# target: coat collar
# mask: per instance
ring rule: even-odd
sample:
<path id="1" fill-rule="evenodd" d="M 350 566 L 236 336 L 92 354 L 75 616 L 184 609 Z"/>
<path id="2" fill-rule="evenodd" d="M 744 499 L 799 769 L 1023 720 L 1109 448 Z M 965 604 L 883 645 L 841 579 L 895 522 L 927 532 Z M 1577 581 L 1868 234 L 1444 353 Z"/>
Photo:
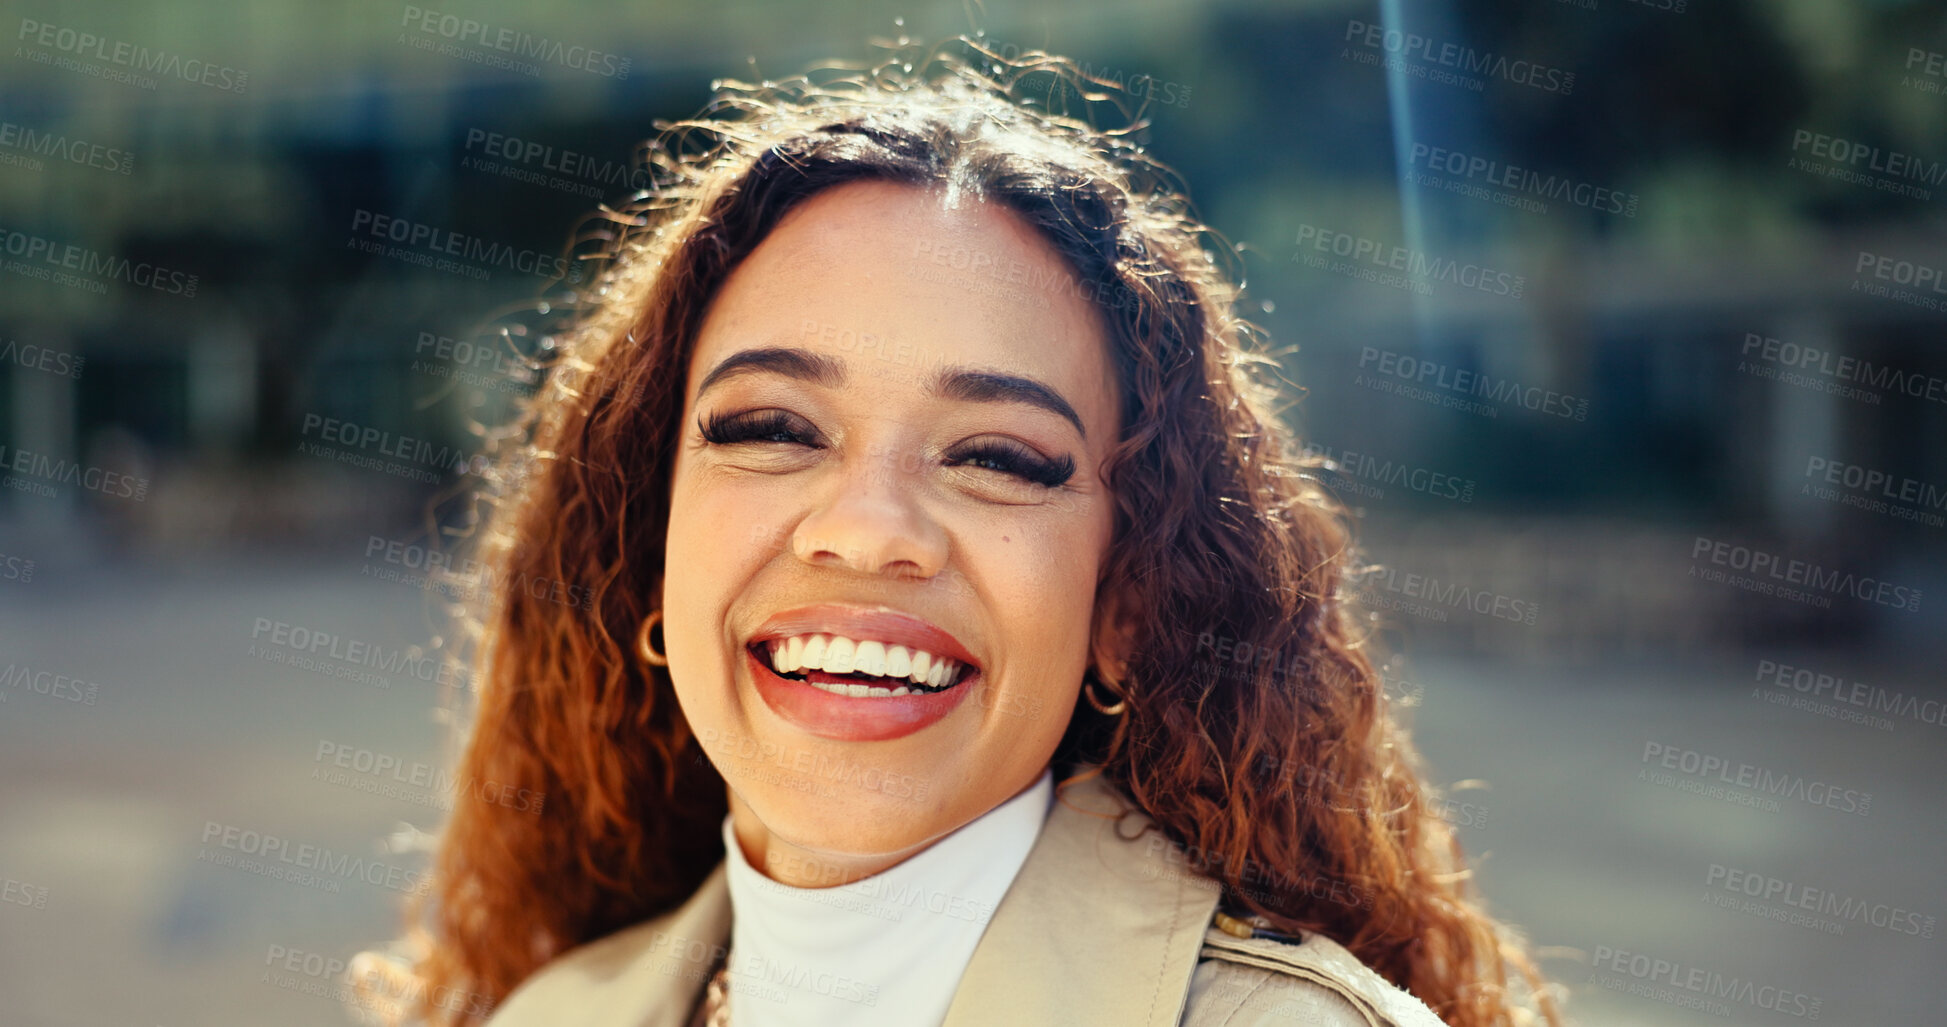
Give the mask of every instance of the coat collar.
<path id="1" fill-rule="evenodd" d="M 1179 1024 L 1199 954 L 1219 899 L 1219 886 L 1191 870 L 1174 844 L 1145 828 L 1150 822 L 1091 768 L 1058 786 L 1050 814 L 1020 870 L 993 913 L 950 1005 L 943 1027 L 1033 1022 L 1171 1025 Z M 720 863 L 684 904 L 668 914 L 593 943 L 573 959 L 573 972 L 530 982 L 523 1004 L 538 1013 L 554 998 L 588 994 L 587 985 L 624 979 L 664 981 L 659 987 L 608 991 L 600 1022 L 635 1023 L 650 1027 L 685 1027 L 730 939 L 731 911 L 724 865 Z"/>
<path id="2" fill-rule="evenodd" d="M 1204 938 L 1219 902 L 1219 886 L 1191 871 L 1177 848 L 1157 832 L 1143 830 L 1150 820 L 1114 791 L 1096 770 L 1087 770 L 1088 776 L 1060 787 L 1047 823 L 1010 889 L 999 904 L 960 983 L 943 1027 L 1025 1022 L 1172 1025 L 1179 1023 Z"/>

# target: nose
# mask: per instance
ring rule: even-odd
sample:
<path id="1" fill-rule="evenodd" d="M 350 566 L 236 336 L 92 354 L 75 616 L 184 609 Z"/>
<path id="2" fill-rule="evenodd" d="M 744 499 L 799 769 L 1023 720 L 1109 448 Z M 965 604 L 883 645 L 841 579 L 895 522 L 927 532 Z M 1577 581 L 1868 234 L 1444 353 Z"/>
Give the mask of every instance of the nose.
<path id="1" fill-rule="evenodd" d="M 798 523 L 791 538 L 794 555 L 813 566 L 842 567 L 870 575 L 931 579 L 944 568 L 949 550 L 947 533 L 925 507 L 919 484 L 910 472 L 922 462 L 901 450 L 881 444 L 842 459 L 836 472 L 818 483 L 813 507 Z"/>

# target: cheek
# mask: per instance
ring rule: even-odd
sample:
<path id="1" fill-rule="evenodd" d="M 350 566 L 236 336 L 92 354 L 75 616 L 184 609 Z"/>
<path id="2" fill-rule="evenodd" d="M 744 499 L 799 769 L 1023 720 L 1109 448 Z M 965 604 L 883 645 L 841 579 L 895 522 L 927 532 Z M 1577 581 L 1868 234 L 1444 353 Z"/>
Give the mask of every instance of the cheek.
<path id="1" fill-rule="evenodd" d="M 980 575 L 994 586 L 994 611 L 1000 615 L 1004 641 L 1014 673 L 1033 675 L 1038 694 L 1063 685 L 1071 674 L 1086 664 L 1098 563 L 1095 537 L 1090 532 L 1071 525 L 1052 531 L 1003 530 L 993 535 Z"/>
<path id="2" fill-rule="evenodd" d="M 765 505 L 750 502 L 734 489 L 710 485 L 679 473 L 672 488 L 670 516 L 665 544 L 666 563 L 663 585 L 664 637 L 679 695 L 709 684 L 736 669 L 726 662 L 738 655 L 728 649 L 727 617 L 737 596 L 762 565 L 775 556 L 782 539 L 774 524 L 763 517 Z"/>
<path id="3" fill-rule="evenodd" d="M 668 550 L 673 560 L 679 555 L 718 570 L 761 565 L 789 545 L 793 492 L 786 478 L 734 473 L 700 459 L 680 462 L 672 483 Z"/>
<path id="4" fill-rule="evenodd" d="M 789 536 L 782 524 L 783 507 L 774 500 L 764 501 L 761 490 L 705 473 L 679 474 L 672 490 L 667 546 L 671 581 L 681 576 L 688 585 L 710 589 L 711 584 L 748 577 L 748 570 L 761 565 L 787 544 Z"/>

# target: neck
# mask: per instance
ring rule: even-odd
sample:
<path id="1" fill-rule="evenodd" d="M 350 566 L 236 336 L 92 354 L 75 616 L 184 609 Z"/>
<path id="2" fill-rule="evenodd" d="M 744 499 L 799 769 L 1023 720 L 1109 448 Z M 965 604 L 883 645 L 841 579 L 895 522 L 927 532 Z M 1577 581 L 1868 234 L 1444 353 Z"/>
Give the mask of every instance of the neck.
<path id="1" fill-rule="evenodd" d="M 728 796 L 733 834 L 746 862 L 765 877 L 791 887 L 812 888 L 848 884 L 879 873 L 902 862 L 931 845 L 932 839 L 910 849 L 886 853 L 857 854 L 796 845 L 773 833 L 733 789 Z"/>
<path id="2" fill-rule="evenodd" d="M 829 887 L 852 883 L 880 873 L 926 850 L 951 831 L 924 840 L 910 847 L 890 852 L 861 854 L 797 845 L 772 832 L 732 788 L 728 793 L 732 832 L 746 863 L 765 877 L 780 884 L 802 888 Z M 1038 771 L 1022 787 L 1009 795 L 1002 804 L 1018 796 L 1040 780 Z"/>
<path id="3" fill-rule="evenodd" d="M 908 850 L 864 857 L 792 846 L 769 832 L 733 797 L 731 815 L 722 823 L 731 914 L 731 938 L 726 957 L 729 1003 L 742 1027 L 897 1027 L 942 1022 L 990 919 L 1027 859 L 1047 818 L 1053 794 L 1052 777 L 1044 768 L 1027 787 L 956 829 Z"/>

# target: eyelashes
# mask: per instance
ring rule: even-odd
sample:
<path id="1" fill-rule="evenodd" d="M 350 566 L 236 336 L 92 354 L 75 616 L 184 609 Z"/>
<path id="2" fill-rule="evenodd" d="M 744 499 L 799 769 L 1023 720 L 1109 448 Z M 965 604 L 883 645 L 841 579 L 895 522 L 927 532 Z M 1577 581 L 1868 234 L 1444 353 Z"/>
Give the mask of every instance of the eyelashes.
<path id="1" fill-rule="evenodd" d="M 706 417 L 701 427 L 702 437 L 710 443 L 724 445 L 758 441 L 789 441 L 812 446 L 814 440 L 810 435 L 798 430 L 791 415 L 781 410 L 768 410 L 725 418 L 715 413 Z"/>
<path id="2" fill-rule="evenodd" d="M 1041 458 L 1017 443 L 990 440 L 959 447 L 949 454 L 949 459 L 963 463 L 992 465 L 991 469 L 1002 471 L 1049 488 L 1057 487 L 1067 482 L 1074 472 L 1074 460 L 1066 454 L 1052 461 Z"/>
<path id="3" fill-rule="evenodd" d="M 951 464 L 968 464 L 1010 475 L 1024 481 L 1051 488 L 1064 484 L 1074 475 L 1075 465 L 1072 457 L 1065 455 L 1053 460 L 1042 458 L 1025 446 L 1015 442 L 991 439 L 963 444 L 948 452 L 946 459 Z M 815 430 L 785 411 L 772 409 L 725 417 L 714 413 L 705 417 L 700 429 L 703 440 L 716 445 L 733 445 L 745 443 L 789 443 L 819 448 Z"/>

